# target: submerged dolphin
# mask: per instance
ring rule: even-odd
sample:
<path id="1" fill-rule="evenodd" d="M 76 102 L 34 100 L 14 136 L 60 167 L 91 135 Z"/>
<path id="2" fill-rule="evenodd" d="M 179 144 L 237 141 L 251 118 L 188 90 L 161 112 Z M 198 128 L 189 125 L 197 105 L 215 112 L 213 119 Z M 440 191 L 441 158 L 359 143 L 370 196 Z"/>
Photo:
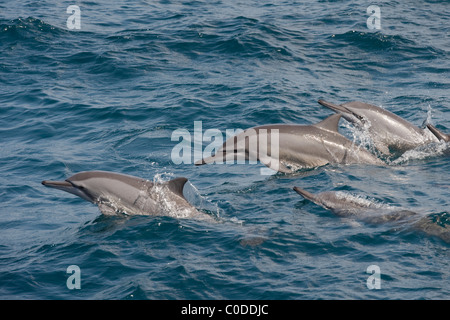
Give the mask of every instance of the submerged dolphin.
<path id="1" fill-rule="evenodd" d="M 259 126 L 248 129 L 227 140 L 214 156 L 208 157 L 196 162 L 195 165 L 199 165 L 222 162 L 236 159 L 241 160 L 259 161 L 275 171 L 289 173 L 299 169 L 308 169 L 329 164 L 350 164 L 359 163 L 379 165 L 385 165 L 385 163 L 363 148 L 357 145 L 338 132 L 338 125 L 341 115 L 335 114 L 314 125 L 290 125 L 284 124 Z"/>
<path id="2" fill-rule="evenodd" d="M 336 215 L 342 217 L 354 217 L 371 224 L 379 224 L 389 222 L 395 222 L 408 225 L 412 228 L 433 236 L 438 237 L 450 244 L 450 229 L 433 222 L 428 216 L 422 216 L 415 212 L 396 207 L 389 206 L 385 204 L 379 203 L 343 192 L 325 192 L 314 194 L 295 186 L 294 190 L 303 197 L 324 208 L 331 211 Z"/>
<path id="3" fill-rule="evenodd" d="M 101 212 L 106 215 L 115 215 L 119 214 L 136 215 L 164 215 L 179 218 L 192 218 L 212 220 L 210 216 L 200 212 L 190 204 L 183 195 L 183 188 L 188 179 L 184 178 L 177 178 L 167 182 L 159 183 L 154 183 L 148 180 L 141 178 L 112 172 L 102 171 L 89 171 L 77 173 L 64 181 L 41 181 L 45 186 L 62 190 L 76 195 L 88 201 L 98 205 Z"/>
<path id="4" fill-rule="evenodd" d="M 384 155 L 391 155 L 391 151 L 398 152 L 403 152 L 418 147 L 418 146 L 443 140 L 437 135 L 442 135 L 442 137 L 449 137 L 435 128 L 432 130 L 429 126 L 429 130 L 422 129 L 414 125 L 400 117 L 380 107 L 357 101 L 336 105 L 319 99 L 318 103 L 342 115 L 347 120 L 362 129 L 367 129 L 371 137 L 376 148 Z"/>

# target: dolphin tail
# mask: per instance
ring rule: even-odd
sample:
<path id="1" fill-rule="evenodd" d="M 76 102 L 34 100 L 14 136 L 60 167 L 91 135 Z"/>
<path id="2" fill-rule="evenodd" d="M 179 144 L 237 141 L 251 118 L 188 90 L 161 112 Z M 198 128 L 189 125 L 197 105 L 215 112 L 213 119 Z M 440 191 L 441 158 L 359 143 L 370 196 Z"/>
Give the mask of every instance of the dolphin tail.
<path id="1" fill-rule="evenodd" d="M 315 195 L 305 190 L 298 187 L 294 187 L 293 190 L 297 192 L 299 194 L 306 199 L 307 199 L 313 202 L 316 202 Z"/>
<path id="2" fill-rule="evenodd" d="M 427 128 L 440 140 L 442 141 L 449 142 L 450 140 L 450 135 L 448 135 L 442 132 L 432 125 L 431 124 L 427 124 Z"/>

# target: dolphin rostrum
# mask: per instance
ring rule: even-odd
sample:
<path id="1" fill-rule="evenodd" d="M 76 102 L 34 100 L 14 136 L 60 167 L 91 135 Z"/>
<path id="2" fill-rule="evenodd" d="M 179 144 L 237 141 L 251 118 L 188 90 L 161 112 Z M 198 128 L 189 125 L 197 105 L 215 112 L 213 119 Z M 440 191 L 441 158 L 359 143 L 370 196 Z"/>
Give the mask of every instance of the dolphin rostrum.
<path id="1" fill-rule="evenodd" d="M 217 151 L 214 156 L 206 157 L 194 164 L 199 165 L 214 163 L 230 163 L 229 160 L 248 160 L 256 162 L 258 160 L 265 165 L 275 171 L 289 173 L 301 169 L 309 169 L 329 164 L 350 164 L 359 163 L 379 165 L 385 165 L 385 163 L 363 148 L 357 145 L 338 132 L 338 125 L 341 114 L 335 114 L 314 125 L 300 125 L 280 124 L 259 126 L 248 129 L 227 140 Z"/>
<path id="2" fill-rule="evenodd" d="M 441 141 L 449 142 L 450 140 L 450 135 L 444 133 L 439 130 L 434 126 L 430 124 L 427 124 L 427 128 Z"/>
<path id="3" fill-rule="evenodd" d="M 319 99 L 318 103 L 342 115 L 348 121 L 352 123 L 361 129 L 367 129 L 373 142 L 375 147 L 384 155 L 390 156 L 392 150 L 395 153 L 409 150 L 428 143 L 439 142 L 439 140 L 444 140 L 447 135 L 443 134 L 437 129 L 433 130 L 428 126 L 429 130 L 422 129 L 414 125 L 400 117 L 380 107 L 361 102 L 355 101 L 337 105 Z M 443 137 L 438 137 L 439 133 Z"/>
<path id="4" fill-rule="evenodd" d="M 304 198 L 309 200 L 341 217 L 352 217 L 371 224 L 379 224 L 389 222 L 394 222 L 410 226 L 413 229 L 418 230 L 432 236 L 438 237 L 450 244 L 450 229 L 440 225 L 432 221 L 429 216 L 424 216 L 412 211 L 388 205 L 339 191 L 335 192 L 331 191 L 314 194 L 295 186 L 293 189 Z"/>
<path id="5" fill-rule="evenodd" d="M 115 215 L 119 214 L 134 215 L 160 215 L 171 216 L 177 218 L 195 218 L 199 219 L 214 220 L 209 215 L 200 212 L 187 201 L 183 194 L 183 188 L 188 179 L 184 178 L 178 178 L 162 183 L 155 183 L 142 178 L 112 172 L 102 171 L 88 171 L 75 174 L 64 181 L 41 181 L 45 186 L 62 190 L 76 195 L 88 201 L 98 205 L 101 212 L 106 215 Z"/>

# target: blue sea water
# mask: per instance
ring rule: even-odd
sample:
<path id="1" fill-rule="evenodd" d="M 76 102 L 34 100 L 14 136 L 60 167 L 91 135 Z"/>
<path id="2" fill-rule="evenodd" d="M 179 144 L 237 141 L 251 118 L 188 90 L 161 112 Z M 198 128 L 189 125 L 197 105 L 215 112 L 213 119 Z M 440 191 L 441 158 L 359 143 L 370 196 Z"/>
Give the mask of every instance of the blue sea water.
<path id="1" fill-rule="evenodd" d="M 450 163 L 448 148 L 427 148 L 410 152 L 385 167 L 359 165 L 327 166 L 294 174 L 260 175 L 261 164 L 195 166 L 191 163 L 175 164 L 170 154 L 179 141 L 171 139 L 173 131 L 183 128 L 194 134 L 194 121 L 201 121 L 203 131 L 244 128 L 271 123 L 312 124 L 332 114 L 317 104 L 318 98 L 337 103 L 358 100 L 381 106 L 421 127 L 426 120 L 450 133 L 450 106 L 449 95 L 450 3 L 446 1 L 255 1 L 224 0 L 202 1 L 81 1 L 24 0 L 0 2 L 0 299 L 448 299 L 450 295 L 450 246 L 445 240 L 396 224 L 369 225 L 354 219 L 340 218 L 300 197 L 292 189 L 295 185 L 314 192 L 339 190 L 430 216 L 435 223 L 449 229 Z M 102 217 L 97 207 L 68 193 L 45 188 L 40 181 L 64 179 L 79 171 L 107 170 L 163 181 L 180 175 L 190 179 L 184 194 L 195 206 L 223 222 L 217 224 L 170 217 Z M 373 3 L 380 7 L 380 30 L 369 29 L 367 7 Z M 69 5 L 80 6 L 80 29 L 70 29 L 67 23 Z M 67 267 L 79 266 L 81 289 L 69 289 Z M 378 266 L 381 274 L 379 290 L 367 287 L 370 265 Z M 341 131 L 349 137 L 359 139 L 345 122 L 341 121 Z"/>

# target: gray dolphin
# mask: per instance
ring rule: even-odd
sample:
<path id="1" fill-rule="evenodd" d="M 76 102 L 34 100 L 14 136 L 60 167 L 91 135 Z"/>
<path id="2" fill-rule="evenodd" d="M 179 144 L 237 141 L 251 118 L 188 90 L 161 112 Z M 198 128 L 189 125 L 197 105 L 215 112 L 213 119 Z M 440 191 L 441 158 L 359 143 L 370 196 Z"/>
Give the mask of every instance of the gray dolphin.
<path id="1" fill-rule="evenodd" d="M 359 163 L 379 165 L 385 165 L 385 163 L 363 148 L 357 145 L 338 132 L 338 125 L 341 114 L 335 114 L 314 125 L 294 125 L 280 124 L 259 126 L 248 129 L 227 140 L 213 156 L 197 161 L 194 165 L 202 165 L 212 163 L 220 163 L 231 160 L 253 160 L 256 164 L 257 160 L 275 171 L 290 173 L 299 169 L 308 169 L 330 164 L 350 164 Z"/>
<path id="2" fill-rule="evenodd" d="M 318 103 L 342 115 L 347 120 L 362 129 L 367 129 L 371 137 L 376 148 L 384 155 L 391 155 L 391 151 L 398 152 L 403 152 L 428 143 L 439 142 L 440 138 L 436 133 L 440 131 L 433 127 L 435 130 L 431 130 L 422 129 L 414 125 L 400 117 L 382 108 L 362 102 L 355 101 L 337 105 L 319 99 Z M 448 136 L 441 133 L 444 136 Z"/>
<path id="3" fill-rule="evenodd" d="M 183 188 L 188 179 L 184 178 L 178 178 L 162 183 L 154 183 L 148 180 L 141 178 L 112 172 L 102 171 L 87 171 L 78 173 L 63 181 L 41 181 L 45 186 L 62 190 L 76 195 L 92 203 L 97 204 L 101 212 L 106 215 L 115 215 L 119 214 L 136 215 L 162 215 L 171 216 L 177 218 L 193 218 L 209 220 L 214 220 L 209 215 L 200 212 L 187 201 L 183 194 Z"/>
<path id="4" fill-rule="evenodd" d="M 305 190 L 294 186 L 294 190 L 303 197 L 324 208 L 331 211 L 336 215 L 342 217 L 353 217 L 370 224 L 379 224 L 389 222 L 395 222 L 409 226 L 413 229 L 418 230 L 427 234 L 438 237 L 448 243 L 450 243 L 450 229 L 440 225 L 432 221 L 429 216 L 424 216 L 412 211 L 379 203 L 360 197 L 354 196 L 344 192 L 332 192 L 332 191 L 313 194 Z"/>

